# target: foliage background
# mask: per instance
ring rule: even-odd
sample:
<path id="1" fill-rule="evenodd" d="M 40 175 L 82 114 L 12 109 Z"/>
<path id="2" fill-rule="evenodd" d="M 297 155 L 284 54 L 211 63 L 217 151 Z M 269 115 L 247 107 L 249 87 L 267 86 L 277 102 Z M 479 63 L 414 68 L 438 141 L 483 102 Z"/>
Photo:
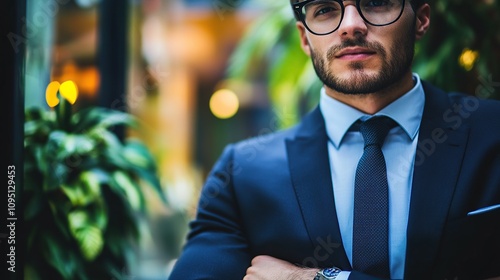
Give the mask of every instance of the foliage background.
<path id="1" fill-rule="evenodd" d="M 137 247 L 127 247 L 137 258 L 136 262 L 120 271 L 121 278 L 164 279 L 179 253 L 186 234 L 188 221 L 194 216 L 199 190 L 203 184 L 203 179 L 226 144 L 295 124 L 303 114 L 316 105 L 320 86 L 309 59 L 300 48 L 289 0 L 182 0 L 114 1 L 80 0 L 60 1 L 28 0 L 27 23 L 35 24 L 36 31 L 27 43 L 28 54 L 25 78 L 26 105 L 44 105 L 43 90 L 50 80 L 74 80 L 81 88 L 80 105 L 98 103 L 103 95 L 118 94 L 106 106 L 129 111 L 142 121 L 138 130 L 128 130 L 129 135 L 144 140 L 158 166 L 162 189 L 169 199 L 169 206 L 159 203 L 157 194 L 146 192 L 148 215 L 138 215 L 141 238 Z M 459 90 L 481 98 L 500 98 L 500 2 L 496 0 L 430 0 L 432 8 L 432 24 L 429 33 L 417 44 L 414 69 L 423 78 L 448 90 Z M 100 59 L 98 44 L 114 51 L 117 45 L 128 47 L 129 73 L 125 78 L 128 85 L 127 93 L 116 89 L 100 93 L 100 64 L 107 60 Z M 240 109 L 234 117 L 229 119 L 218 119 L 212 115 L 208 105 L 211 94 L 216 90 L 231 85 L 243 85 L 233 91 L 240 97 Z M 107 3 L 111 6 L 129 3 L 130 13 L 124 15 L 119 25 L 130 36 L 126 45 L 115 39 L 105 44 L 98 41 L 103 37 L 117 35 L 116 28 L 106 28 L 107 32 L 98 36 L 103 24 L 102 18 L 118 14 L 116 9 L 110 9 L 108 14 L 102 12 L 101 3 Z M 45 15 L 46 24 L 40 25 L 34 16 Z M 58 9 L 51 9 L 50 3 L 59 3 Z M 73 252 L 80 249 L 73 242 Z M 36 254 L 41 250 L 35 249 L 29 253 Z M 66 269 L 63 260 L 59 269 Z M 52 230 L 57 228 L 45 224 Z"/>
<path id="2" fill-rule="evenodd" d="M 90 107 L 74 113 L 69 102 L 62 100 L 53 111 L 35 107 L 26 110 L 24 168 L 26 186 L 23 191 L 25 202 L 24 211 L 25 227 L 29 229 L 26 242 L 27 252 L 24 268 L 25 279 L 123 279 L 123 274 L 135 259 L 134 249 L 140 240 L 140 225 L 142 217 L 148 214 L 146 204 L 147 188 L 151 188 L 165 202 L 157 172 L 157 166 L 150 152 L 142 142 L 131 138 L 123 142 L 114 134 L 114 129 L 119 125 L 137 126 L 137 120 L 127 113 L 100 107 Z"/>
<path id="3" fill-rule="evenodd" d="M 431 28 L 424 38 L 416 43 L 416 50 L 413 68 L 422 78 L 448 91 L 461 91 L 482 98 L 500 98 L 494 87 L 500 87 L 500 52 L 500 2 L 493 0 L 476 1 L 454 0 L 428 1 L 431 6 Z M 268 3 L 267 11 L 250 28 L 234 52 L 228 68 L 228 76 L 235 79 L 257 79 L 261 76 L 268 75 L 268 88 L 275 111 L 288 112 L 288 118 L 280 118 L 281 127 L 287 127 L 297 122 L 299 117 L 316 105 L 321 85 L 315 74 L 309 58 L 305 56 L 298 43 L 298 34 L 288 1 L 281 1 L 277 3 Z M 263 64 L 269 69 L 265 74 L 260 71 Z"/>

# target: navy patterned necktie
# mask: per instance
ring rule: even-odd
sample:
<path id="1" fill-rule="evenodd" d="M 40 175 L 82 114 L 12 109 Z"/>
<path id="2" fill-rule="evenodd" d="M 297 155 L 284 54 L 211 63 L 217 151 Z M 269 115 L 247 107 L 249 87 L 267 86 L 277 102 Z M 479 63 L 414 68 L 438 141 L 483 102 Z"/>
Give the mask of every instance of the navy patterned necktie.
<path id="1" fill-rule="evenodd" d="M 353 269 L 375 276 L 386 278 L 390 278 L 389 261 L 388 230 L 388 212 L 389 204 L 387 174 L 384 156 L 381 149 L 387 134 L 391 128 L 397 125 L 393 120 L 387 117 L 374 117 L 361 123 L 359 127 L 361 133 L 364 139 L 364 152 L 358 164 L 355 177 L 354 206 L 353 237 L 353 250 L 352 255 Z"/>

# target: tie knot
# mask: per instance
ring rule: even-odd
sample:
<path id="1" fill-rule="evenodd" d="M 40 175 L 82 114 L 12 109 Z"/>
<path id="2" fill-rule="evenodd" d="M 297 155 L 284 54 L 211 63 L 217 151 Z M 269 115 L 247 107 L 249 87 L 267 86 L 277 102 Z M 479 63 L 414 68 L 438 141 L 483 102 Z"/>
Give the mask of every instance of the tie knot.
<path id="1" fill-rule="evenodd" d="M 360 131 L 364 139 L 365 147 L 372 145 L 377 145 L 380 147 L 382 147 L 384 140 L 390 129 L 391 129 L 397 125 L 395 121 L 390 118 L 385 116 L 375 117 L 369 119 L 365 121 L 360 124 Z"/>

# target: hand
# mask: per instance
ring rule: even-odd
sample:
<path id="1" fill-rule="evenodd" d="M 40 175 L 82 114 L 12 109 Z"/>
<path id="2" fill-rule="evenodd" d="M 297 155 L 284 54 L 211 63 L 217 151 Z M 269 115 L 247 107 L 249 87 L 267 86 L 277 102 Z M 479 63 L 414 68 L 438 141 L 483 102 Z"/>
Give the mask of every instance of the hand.
<path id="1" fill-rule="evenodd" d="M 294 265 L 290 263 L 270 256 L 260 255 L 262 256 L 257 256 L 252 260 L 251 265 L 246 272 L 246 276 L 242 279 L 244 280 L 312 280 L 315 276 L 318 269 L 302 268 Z"/>

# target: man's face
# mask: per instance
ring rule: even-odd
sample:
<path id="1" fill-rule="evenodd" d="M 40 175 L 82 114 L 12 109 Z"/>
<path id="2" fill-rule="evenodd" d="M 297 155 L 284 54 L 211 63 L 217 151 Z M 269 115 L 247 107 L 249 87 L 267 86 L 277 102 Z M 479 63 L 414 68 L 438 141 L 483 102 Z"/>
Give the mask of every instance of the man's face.
<path id="1" fill-rule="evenodd" d="M 338 92 L 348 94 L 365 94 L 383 91 L 400 80 L 410 71 L 414 53 L 415 35 L 415 15 L 408 2 L 400 19 L 391 25 L 385 26 L 373 26 L 364 22 L 352 1 L 345 2 L 345 13 L 339 29 L 330 34 L 321 36 L 308 33 L 304 30 L 301 30 L 303 38 L 307 38 L 307 43 L 316 73 L 325 86 Z"/>

